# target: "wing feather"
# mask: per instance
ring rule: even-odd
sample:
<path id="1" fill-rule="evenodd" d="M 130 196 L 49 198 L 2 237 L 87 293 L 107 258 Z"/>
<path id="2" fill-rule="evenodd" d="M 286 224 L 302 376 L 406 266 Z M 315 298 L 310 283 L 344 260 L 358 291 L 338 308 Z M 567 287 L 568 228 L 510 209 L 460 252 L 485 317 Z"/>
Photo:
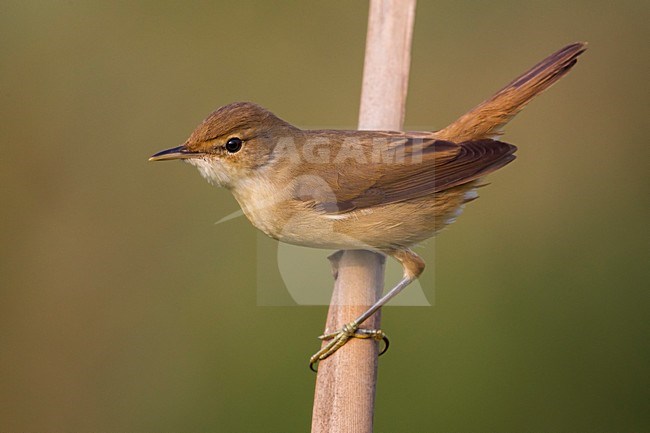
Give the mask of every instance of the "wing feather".
<path id="1" fill-rule="evenodd" d="M 322 168 L 312 167 L 311 173 L 318 173 L 318 182 L 308 181 L 309 185 L 302 185 L 296 198 L 308 202 L 321 212 L 329 214 L 339 214 L 380 205 L 406 201 L 440 192 L 475 180 L 492 172 L 513 160 L 516 147 L 506 143 L 490 139 L 484 139 L 459 143 L 422 137 L 416 134 L 395 134 L 378 149 L 374 149 L 374 155 L 380 155 L 381 161 L 368 161 L 364 164 L 343 163 L 335 166 L 335 170 L 324 174 Z"/>

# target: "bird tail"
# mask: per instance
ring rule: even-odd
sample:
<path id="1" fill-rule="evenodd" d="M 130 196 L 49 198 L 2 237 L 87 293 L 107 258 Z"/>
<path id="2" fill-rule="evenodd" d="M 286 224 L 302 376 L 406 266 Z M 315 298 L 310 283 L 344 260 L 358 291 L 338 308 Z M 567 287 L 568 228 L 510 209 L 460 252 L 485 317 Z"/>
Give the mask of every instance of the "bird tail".
<path id="1" fill-rule="evenodd" d="M 436 138 L 458 142 L 488 138 L 494 138 L 502 134 L 501 129 L 536 96 L 551 86 L 568 72 L 577 63 L 577 57 L 586 50 L 587 43 L 578 42 L 567 46 L 552 54 L 525 73 L 514 80 L 490 98 L 475 107 L 445 128 L 435 133 Z"/>

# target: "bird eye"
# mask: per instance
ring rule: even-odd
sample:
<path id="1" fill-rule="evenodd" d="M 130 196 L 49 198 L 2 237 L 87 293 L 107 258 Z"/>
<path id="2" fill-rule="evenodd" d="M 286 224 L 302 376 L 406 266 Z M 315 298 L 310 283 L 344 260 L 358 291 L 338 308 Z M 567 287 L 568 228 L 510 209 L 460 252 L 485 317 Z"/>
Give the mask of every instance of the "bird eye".
<path id="1" fill-rule="evenodd" d="M 239 151 L 242 147 L 243 143 L 241 139 L 237 137 L 232 137 L 234 138 L 231 138 L 227 141 L 225 146 L 226 150 L 230 153 L 235 153 Z"/>

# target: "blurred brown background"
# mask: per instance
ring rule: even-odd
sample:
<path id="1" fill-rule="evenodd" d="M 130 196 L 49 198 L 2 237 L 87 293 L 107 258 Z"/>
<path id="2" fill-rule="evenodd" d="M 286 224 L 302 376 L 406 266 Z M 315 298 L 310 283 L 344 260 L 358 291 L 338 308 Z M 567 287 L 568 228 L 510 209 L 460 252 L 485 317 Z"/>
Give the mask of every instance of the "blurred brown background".
<path id="1" fill-rule="evenodd" d="M 210 187 L 193 168 L 179 163 L 147 164 L 149 154 L 181 143 L 201 119 L 218 106 L 237 100 L 255 100 L 300 127 L 356 127 L 368 4 L 362 1 L 149 2 L 3 1 L 0 5 L 1 100 L 0 217 L 0 430 L 6 432 L 293 432 L 309 430 L 314 377 L 306 365 L 325 319 L 325 307 L 258 307 L 256 299 L 256 232 L 243 217 L 217 226 L 212 223 L 238 208 L 227 191 Z M 575 40 L 589 40 L 590 48 L 569 76 L 533 103 L 508 127 L 505 140 L 519 145 L 518 160 L 490 178 L 491 184 L 454 225 L 421 253 L 431 262 L 421 284 L 436 286 L 435 307 L 390 307 L 383 318 L 394 347 L 381 361 L 376 420 L 377 432 L 640 432 L 649 430 L 648 262 L 649 172 L 648 2 L 631 1 L 420 1 L 417 11 L 406 127 L 410 129 L 438 129 L 553 51 Z"/>

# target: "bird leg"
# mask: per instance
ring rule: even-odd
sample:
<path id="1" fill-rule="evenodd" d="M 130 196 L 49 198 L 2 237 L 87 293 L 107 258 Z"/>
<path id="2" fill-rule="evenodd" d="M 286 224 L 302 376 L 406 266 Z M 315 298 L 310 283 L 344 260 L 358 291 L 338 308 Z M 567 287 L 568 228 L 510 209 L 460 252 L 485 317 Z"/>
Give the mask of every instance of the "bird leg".
<path id="1" fill-rule="evenodd" d="M 330 356 L 345 344 L 350 338 L 373 339 L 378 341 L 383 339 L 385 346 L 380 354 L 382 354 L 388 349 L 388 340 L 384 332 L 379 329 L 372 329 L 358 328 L 361 324 L 375 313 L 384 305 L 399 293 L 422 273 L 425 265 L 423 260 L 416 254 L 408 249 L 398 249 L 396 250 L 386 250 L 382 251 L 398 260 L 402 265 L 404 269 L 404 275 L 402 279 L 399 283 L 377 301 L 362 314 L 353 321 L 344 325 L 341 330 L 322 335 L 318 338 L 322 340 L 331 340 L 328 344 L 323 347 L 310 358 L 310 367 L 314 372 L 316 364 Z"/>

